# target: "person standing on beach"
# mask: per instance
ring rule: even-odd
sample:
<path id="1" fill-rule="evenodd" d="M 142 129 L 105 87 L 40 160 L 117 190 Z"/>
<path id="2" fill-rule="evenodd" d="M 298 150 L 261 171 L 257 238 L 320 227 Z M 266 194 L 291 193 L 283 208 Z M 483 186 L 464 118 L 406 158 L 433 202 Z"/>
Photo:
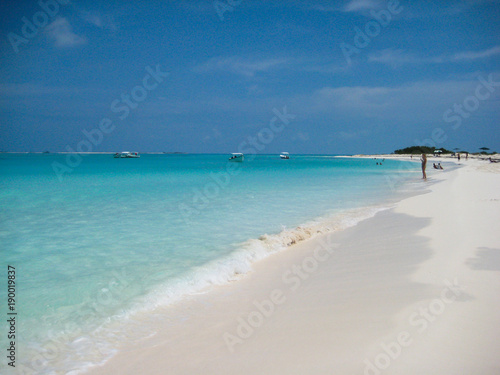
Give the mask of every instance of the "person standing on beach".
<path id="1" fill-rule="evenodd" d="M 421 157 L 422 167 L 423 179 L 426 180 L 426 168 L 427 158 L 425 153 L 423 153 Z"/>

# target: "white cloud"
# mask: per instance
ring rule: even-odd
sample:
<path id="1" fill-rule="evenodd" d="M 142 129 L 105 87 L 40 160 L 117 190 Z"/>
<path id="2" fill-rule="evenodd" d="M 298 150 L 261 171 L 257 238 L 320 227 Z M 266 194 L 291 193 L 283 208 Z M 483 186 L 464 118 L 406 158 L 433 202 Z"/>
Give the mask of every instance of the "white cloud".
<path id="1" fill-rule="evenodd" d="M 314 97 L 317 103 L 321 107 L 327 108 L 333 106 L 338 108 L 342 108 L 346 110 L 354 109 L 356 110 L 362 108 L 363 110 L 374 109 L 380 110 L 389 105 L 395 95 L 393 94 L 399 89 L 384 87 L 340 87 L 336 88 L 326 87 L 319 90 L 315 93 Z"/>
<path id="2" fill-rule="evenodd" d="M 386 64 L 394 67 L 409 64 L 418 64 L 427 63 L 434 64 L 449 63 L 485 59 L 500 54 L 500 46 L 496 46 L 489 49 L 478 51 L 465 51 L 451 55 L 431 56 L 425 57 L 410 53 L 401 50 L 387 49 L 376 52 L 368 56 L 368 61 Z"/>
<path id="3" fill-rule="evenodd" d="M 80 17 L 87 22 L 99 28 L 104 29 L 108 29 L 114 31 L 116 31 L 118 28 L 112 16 L 102 15 L 94 12 L 84 11 L 80 11 Z"/>
<path id="4" fill-rule="evenodd" d="M 351 66 L 347 65 L 343 63 L 335 62 L 325 63 L 307 62 L 299 69 L 308 72 L 314 72 L 328 74 L 340 74 L 345 73 L 351 69 Z"/>
<path id="5" fill-rule="evenodd" d="M 340 10 L 342 9 L 337 6 L 333 5 L 328 5 L 314 4 L 311 6 L 311 10 L 312 9 L 323 12 L 335 12 Z"/>
<path id="6" fill-rule="evenodd" d="M 468 51 L 455 54 L 452 58 L 452 59 L 456 61 L 469 60 L 473 60 L 486 58 L 500 54 L 500 46 L 496 46 L 494 47 L 486 50 L 480 51 Z"/>
<path id="7" fill-rule="evenodd" d="M 241 75 L 251 77 L 258 73 L 268 71 L 279 66 L 282 66 L 287 63 L 287 59 L 276 59 L 278 58 L 261 60 L 246 60 L 236 56 L 223 58 L 219 57 L 210 59 L 206 63 L 195 68 L 194 71 L 200 73 L 216 71 L 223 71 Z"/>
<path id="8" fill-rule="evenodd" d="M 340 74 L 345 73 L 350 70 L 350 67 L 345 65 L 343 62 L 335 61 L 326 62 L 319 59 L 310 57 L 304 58 L 287 57 L 285 58 L 270 58 L 258 60 L 245 59 L 241 57 L 233 56 L 231 57 L 220 57 L 212 58 L 205 63 L 195 67 L 193 71 L 197 73 L 204 73 L 216 71 L 232 73 L 248 77 L 253 77 L 257 74 L 285 68 L 292 71 L 303 72 L 310 72 L 328 74 Z M 255 92 L 257 87 L 249 87 L 249 93 Z"/>
<path id="9" fill-rule="evenodd" d="M 46 27 L 45 32 L 50 38 L 54 40 L 56 47 L 69 47 L 84 44 L 87 42 L 86 38 L 78 35 L 74 33 L 71 25 L 67 19 L 62 17 L 58 17 L 50 24 Z"/>
<path id="10" fill-rule="evenodd" d="M 104 27 L 103 26 L 103 22 L 102 18 L 98 15 L 90 12 L 82 12 L 81 15 L 82 18 L 86 21 L 100 28 Z"/>
<path id="11" fill-rule="evenodd" d="M 406 52 L 402 50 L 385 49 L 369 55 L 367 60 L 370 62 L 376 62 L 385 64 L 390 65 L 394 67 L 406 64 L 433 63 L 444 63 L 450 60 L 442 56 L 430 57 L 421 57 L 417 55 Z"/>
<path id="12" fill-rule="evenodd" d="M 411 84 L 391 87 L 380 86 L 376 87 L 357 86 L 353 87 L 325 87 L 315 92 L 310 99 L 303 98 L 302 102 L 307 106 L 307 110 L 317 114 L 353 117 L 376 119 L 383 121 L 401 120 L 407 122 L 429 121 L 429 123 L 442 123 L 443 112 L 455 103 L 462 103 L 467 96 L 472 95 L 479 82 L 477 78 L 473 79 L 429 82 L 425 81 L 415 82 Z M 484 108 L 489 106 L 494 107 L 494 102 L 490 100 L 488 106 L 486 102 L 482 104 Z M 296 106 L 300 106 L 300 100 Z"/>
<path id="13" fill-rule="evenodd" d="M 349 12 L 357 12 L 375 9 L 379 7 L 379 1 L 373 0 L 352 0 L 344 7 L 344 11 Z"/>

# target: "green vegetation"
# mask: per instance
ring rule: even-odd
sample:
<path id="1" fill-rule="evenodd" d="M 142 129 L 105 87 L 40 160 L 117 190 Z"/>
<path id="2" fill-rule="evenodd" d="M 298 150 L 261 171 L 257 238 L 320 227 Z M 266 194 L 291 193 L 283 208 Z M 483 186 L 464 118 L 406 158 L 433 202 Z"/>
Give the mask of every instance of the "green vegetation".
<path id="1" fill-rule="evenodd" d="M 455 153 L 452 151 L 448 150 L 444 148 L 439 148 L 424 146 L 410 146 L 412 147 L 408 147 L 401 149 L 395 150 L 394 153 L 397 154 L 432 154 L 437 150 L 442 150 L 440 151 L 444 154 L 450 153 L 449 154 Z"/>
<path id="2" fill-rule="evenodd" d="M 480 152 L 481 155 L 494 155 L 498 153 L 496 152 L 487 152 L 491 150 L 490 149 L 486 147 L 482 147 L 478 149 L 483 151 Z"/>
<path id="3" fill-rule="evenodd" d="M 468 151 L 464 150 L 460 150 L 460 148 L 454 148 L 454 151 L 448 150 L 444 148 L 439 148 L 424 146 L 412 146 L 401 149 L 395 150 L 393 154 L 420 154 L 424 153 L 429 154 L 433 154 L 440 149 L 441 154 L 452 154 L 459 153 L 464 154 L 468 153 L 471 154 L 490 155 L 494 155 L 498 152 L 487 152 L 491 150 L 486 147 L 479 148 L 480 152 L 472 153 Z"/>

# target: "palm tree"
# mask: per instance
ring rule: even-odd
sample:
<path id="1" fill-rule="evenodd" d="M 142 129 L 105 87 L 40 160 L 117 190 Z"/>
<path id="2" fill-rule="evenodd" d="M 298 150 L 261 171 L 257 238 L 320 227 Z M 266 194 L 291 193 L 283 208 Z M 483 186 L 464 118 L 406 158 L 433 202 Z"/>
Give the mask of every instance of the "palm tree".
<path id="1" fill-rule="evenodd" d="M 487 154 L 487 151 L 491 150 L 490 149 L 486 147 L 482 147 L 478 149 L 482 150 L 481 154 Z"/>

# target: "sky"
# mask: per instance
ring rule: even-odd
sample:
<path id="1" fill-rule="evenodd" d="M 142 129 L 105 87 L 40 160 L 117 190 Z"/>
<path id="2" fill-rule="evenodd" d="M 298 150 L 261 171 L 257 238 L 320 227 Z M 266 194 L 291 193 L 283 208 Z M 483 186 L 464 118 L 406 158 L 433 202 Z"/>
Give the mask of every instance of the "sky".
<path id="1" fill-rule="evenodd" d="M 0 151 L 96 151 L 114 151 L 216 153 L 239 152 L 250 146 L 260 153 L 332 154 L 387 153 L 412 145 L 423 145 L 476 152 L 481 146 L 500 152 L 500 0 L 425 1 L 365 0 L 336 1 L 292 0 L 273 1 L 253 0 L 98 1 L 76 0 L 3 0 L 0 4 Z"/>

